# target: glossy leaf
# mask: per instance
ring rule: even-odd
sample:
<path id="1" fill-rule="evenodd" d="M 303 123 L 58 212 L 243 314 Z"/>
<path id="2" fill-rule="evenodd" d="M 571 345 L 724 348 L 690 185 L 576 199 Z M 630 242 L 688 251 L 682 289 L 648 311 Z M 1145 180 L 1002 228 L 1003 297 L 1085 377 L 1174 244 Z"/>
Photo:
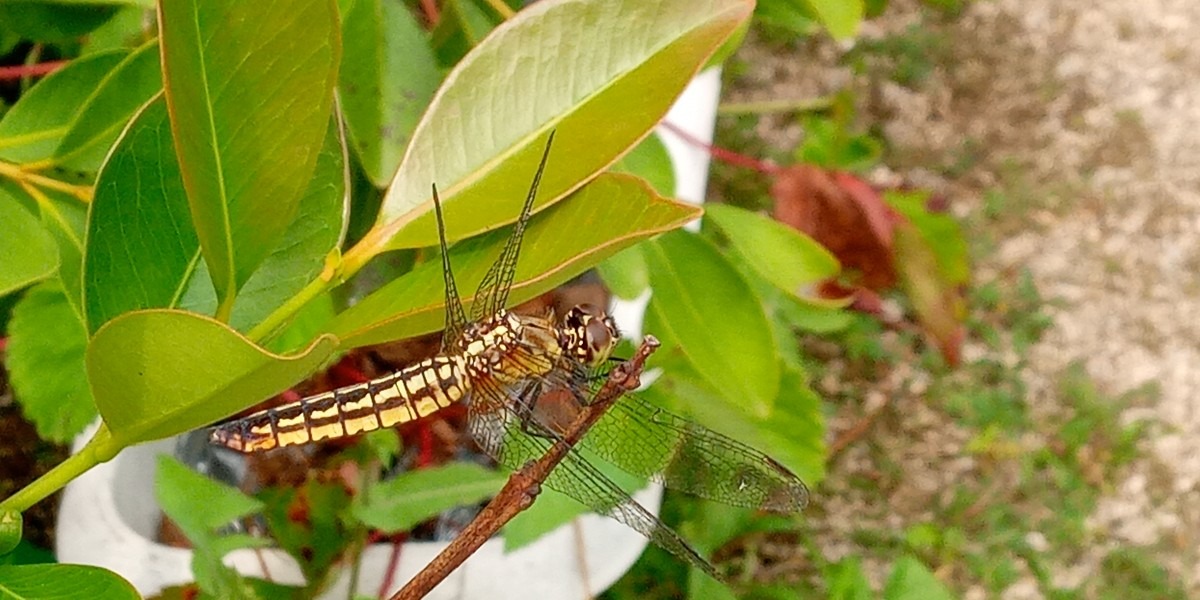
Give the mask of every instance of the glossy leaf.
<path id="1" fill-rule="evenodd" d="M 54 153 L 53 162 L 64 167 L 91 172 L 96 172 L 121 131 L 140 108 L 162 89 L 162 79 L 157 41 L 151 41 L 127 56 L 103 79 L 85 102 L 79 114 L 71 123 Z"/>
<path id="2" fill-rule="evenodd" d="M 66 444 L 95 418 L 96 410 L 88 385 L 84 361 L 87 333 L 57 282 L 49 281 L 30 289 L 15 306 L 8 326 L 9 338 L 6 363 L 16 395 L 26 418 L 33 422 L 41 438 Z"/>
<path id="3" fill-rule="evenodd" d="M 352 508 L 355 517 L 368 526 L 387 532 L 405 531 L 445 510 L 458 506 L 478 503 L 494 495 L 504 484 L 507 478 L 505 474 L 471 463 L 457 462 L 437 467 L 406 473 L 368 488 L 365 497 Z"/>
<path id="4" fill-rule="evenodd" d="M 118 446 L 167 437 L 212 423 L 284 390 L 315 371 L 331 354 L 337 342 L 332 337 L 321 337 L 302 353 L 286 356 L 270 354 L 226 326 L 211 319 L 180 311 L 150 310 L 123 314 L 99 329 L 87 349 L 87 371 L 97 406 Z"/>
<path id="5" fill-rule="evenodd" d="M 672 196 L 675 192 L 675 175 L 672 161 L 666 147 L 657 134 L 652 134 L 644 139 L 627 154 L 612 166 L 612 171 L 629 173 L 645 179 L 655 191 L 663 195 Z"/>
<path id="6" fill-rule="evenodd" d="M 171 141 L 170 123 L 165 100 L 160 96 L 140 113 L 124 134 L 98 177 L 95 195 L 88 217 L 87 247 L 84 262 L 84 303 L 89 333 L 93 333 L 111 319 L 123 313 L 139 309 L 177 306 L 184 286 L 197 268 L 199 242 L 191 220 L 182 178 Z"/>
<path id="7" fill-rule="evenodd" d="M 115 573 L 99 567 L 62 564 L 41 564 L 37 565 L 0 566 L 0 588 L 7 599 L 74 600 L 81 598 L 102 598 L 106 600 L 141 600 L 140 596 L 131 584 Z"/>
<path id="8" fill-rule="evenodd" d="M 953 597 L 945 586 L 930 572 L 928 568 L 915 558 L 910 556 L 905 556 L 897 561 L 883 591 L 883 600 L 952 600 Z"/>
<path id="9" fill-rule="evenodd" d="M 436 183 L 444 203 L 449 238 L 462 239 L 516 219 L 549 130 L 558 132 L 541 184 L 538 207 L 552 203 L 616 160 L 651 130 L 706 59 L 751 12 L 752 2 L 741 0 L 668 0 L 650 3 L 639 0 L 584 0 L 535 3 L 498 27 L 452 70 L 418 126 L 381 208 L 377 234 L 397 248 L 435 245 L 430 185 Z M 639 23 L 635 35 L 628 24 Z"/>
<path id="10" fill-rule="evenodd" d="M 780 289 L 803 301 L 821 305 L 835 306 L 845 303 L 819 297 L 814 287 L 817 283 L 837 276 L 840 270 L 837 259 L 827 250 L 811 238 L 770 218 L 734 206 L 717 204 L 709 206 L 706 212 L 706 220 L 720 228 L 728 240 L 734 252 L 759 275 Z"/>
<path id="11" fill-rule="evenodd" d="M 402 4 L 389 0 L 358 0 L 345 16 L 343 26 L 345 45 L 339 82 L 340 97 L 350 139 L 367 174 L 376 186 L 385 187 L 394 174 L 413 129 L 441 81 L 442 75 L 425 33 L 408 10 Z"/>
<path id="12" fill-rule="evenodd" d="M 759 299 L 737 271 L 708 242 L 693 234 L 679 232 L 661 238 L 645 246 L 644 250 L 651 275 L 652 303 L 678 340 L 681 348 L 697 371 L 726 398 L 736 399 L 757 416 L 767 415 L 777 393 L 779 384 L 778 352 Z"/>
<path id="13" fill-rule="evenodd" d="M 244 2 L 237 0 L 183 0 L 159 4 L 165 90 L 177 149 L 195 227 L 218 295 L 226 305 L 277 244 L 296 213 L 301 196 L 312 175 L 327 131 L 340 47 L 335 3 L 331 0 L 317 1 Z"/>
<path id="14" fill-rule="evenodd" d="M 3 258 L 0 262 L 0 297 L 53 275 L 58 265 L 58 255 L 55 243 L 41 223 L 4 190 L 0 188 L 0 254 Z"/>
<path id="15" fill-rule="evenodd" d="M 315 171 L 294 218 L 277 246 L 245 284 L 236 300 L 229 325 L 240 331 L 248 331 L 320 273 L 328 253 L 340 244 L 348 199 L 345 142 L 335 121 L 331 121 L 326 140 Z M 205 314 L 213 314 L 217 302 L 206 264 L 201 262 L 179 306 Z"/>
<path id="16" fill-rule="evenodd" d="M 513 304 L 528 300 L 557 286 L 616 252 L 654 235 L 679 227 L 700 214 L 697 207 L 656 196 L 641 179 L 626 175 L 609 174 L 600 176 L 553 209 L 535 217 L 528 227 L 510 299 Z M 423 263 L 404 276 L 392 281 L 338 316 L 329 328 L 348 348 L 410 337 L 439 330 L 443 325 L 443 285 L 440 261 L 433 260 Z M 509 229 L 502 229 L 452 247 L 451 260 L 459 289 L 469 306 L 476 288 L 509 235 Z"/>
<path id="17" fill-rule="evenodd" d="M 124 49 L 78 58 L 42 79 L 9 110 L 0 121 L 0 159 L 23 164 L 47 159 L 51 157 L 70 125 L 92 92 L 108 74 L 128 53 Z"/>

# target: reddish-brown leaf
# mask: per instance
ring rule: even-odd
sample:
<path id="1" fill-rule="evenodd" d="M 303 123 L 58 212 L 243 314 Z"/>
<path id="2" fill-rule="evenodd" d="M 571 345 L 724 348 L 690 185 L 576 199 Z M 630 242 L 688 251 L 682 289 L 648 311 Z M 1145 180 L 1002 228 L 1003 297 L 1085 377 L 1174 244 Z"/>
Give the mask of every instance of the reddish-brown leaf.
<path id="1" fill-rule="evenodd" d="M 776 219 L 813 237 L 837 257 L 845 269 L 859 274 L 858 284 L 874 290 L 888 289 L 896 284 L 892 250 L 895 226 L 903 219 L 884 202 L 881 195 L 865 181 L 847 173 L 825 170 L 809 165 L 796 165 L 779 171 L 772 189 L 775 205 L 774 215 Z"/>

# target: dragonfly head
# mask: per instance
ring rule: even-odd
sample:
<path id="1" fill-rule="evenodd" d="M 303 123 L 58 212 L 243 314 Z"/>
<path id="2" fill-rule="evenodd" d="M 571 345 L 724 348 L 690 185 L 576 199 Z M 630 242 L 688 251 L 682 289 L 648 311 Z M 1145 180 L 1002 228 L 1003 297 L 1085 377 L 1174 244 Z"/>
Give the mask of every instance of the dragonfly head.
<path id="1" fill-rule="evenodd" d="M 570 309 L 564 318 L 560 336 L 560 344 L 564 351 L 583 364 L 596 365 L 608 359 L 620 339 L 620 333 L 613 319 L 602 310 L 590 304 L 580 304 Z"/>

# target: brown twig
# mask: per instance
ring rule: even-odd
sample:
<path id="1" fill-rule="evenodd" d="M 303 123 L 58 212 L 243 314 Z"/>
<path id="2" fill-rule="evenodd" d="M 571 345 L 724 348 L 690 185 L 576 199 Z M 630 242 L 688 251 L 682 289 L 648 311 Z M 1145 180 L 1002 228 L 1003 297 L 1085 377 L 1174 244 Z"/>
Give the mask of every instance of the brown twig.
<path id="1" fill-rule="evenodd" d="M 512 474 L 505 485 L 466 528 L 428 565 L 389 600 L 416 600 L 423 597 L 475 552 L 505 524 L 532 504 L 540 490 L 541 484 L 607 410 L 613 404 L 624 394 L 638 387 L 645 360 L 659 347 L 659 342 L 652 336 L 647 335 L 633 357 L 613 368 L 604 384 L 591 403 L 580 412 L 563 434 L 538 460 L 528 463 Z"/>

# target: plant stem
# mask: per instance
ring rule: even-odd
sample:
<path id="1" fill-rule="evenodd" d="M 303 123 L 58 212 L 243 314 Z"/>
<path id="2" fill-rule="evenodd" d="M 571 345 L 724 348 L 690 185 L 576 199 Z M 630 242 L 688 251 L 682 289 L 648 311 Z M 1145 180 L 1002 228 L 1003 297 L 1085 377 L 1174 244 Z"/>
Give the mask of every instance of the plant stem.
<path id="1" fill-rule="evenodd" d="M 760 160 L 709 144 L 697 138 L 670 122 L 664 120 L 660 125 L 690 145 L 700 148 L 708 152 L 713 158 L 729 164 L 753 170 L 766 175 L 773 175 L 779 173 L 782 169 L 776 164 Z"/>
<path id="2" fill-rule="evenodd" d="M 724 103 L 718 106 L 717 111 L 718 115 L 756 115 L 786 112 L 808 112 L 829 109 L 833 103 L 833 98 L 829 96 L 797 100 L 789 99 L 773 100 L 754 102 Z"/>
<path id="3" fill-rule="evenodd" d="M 510 7 L 501 0 L 485 0 L 485 3 L 504 20 L 507 20 L 513 17 L 515 13 Z"/>
<path id="4" fill-rule="evenodd" d="M 341 262 L 336 250 L 326 257 L 325 266 L 321 273 L 249 331 L 247 337 L 256 342 L 261 342 L 271 336 L 280 328 L 296 313 L 310 301 L 340 281 Z"/>
<path id="5" fill-rule="evenodd" d="M 93 192 L 91 187 L 72 184 L 34 173 L 16 164 L 0 161 L 0 175 L 11 179 L 19 184 L 23 183 L 30 184 L 66 193 L 78 199 L 86 204 L 91 201 Z"/>
<path id="6" fill-rule="evenodd" d="M 0 81 L 4 81 L 20 79 L 27 77 L 45 75 L 50 73 L 66 65 L 68 61 L 62 60 L 25 65 L 20 65 L 0 66 Z"/>
<path id="7" fill-rule="evenodd" d="M 100 427 L 82 450 L 72 455 L 33 482 L 0 503 L 0 511 L 9 510 L 22 512 L 64 487 L 69 482 L 96 465 L 111 459 L 120 448 L 113 440 L 106 426 L 102 422 Z"/>

